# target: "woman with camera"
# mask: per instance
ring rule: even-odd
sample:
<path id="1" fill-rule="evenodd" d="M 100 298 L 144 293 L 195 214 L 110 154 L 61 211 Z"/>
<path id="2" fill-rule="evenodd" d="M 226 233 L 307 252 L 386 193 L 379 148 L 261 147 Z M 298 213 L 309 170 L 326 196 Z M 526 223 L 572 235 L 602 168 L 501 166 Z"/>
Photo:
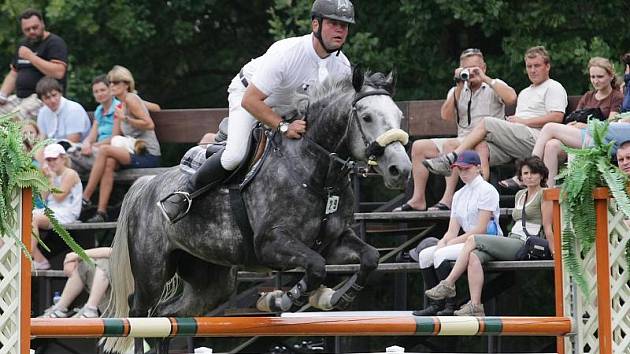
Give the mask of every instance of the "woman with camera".
<path id="1" fill-rule="evenodd" d="M 620 91 L 612 64 L 607 58 L 595 57 L 589 61 L 588 66 L 590 81 L 594 89 L 584 94 L 580 100 L 576 110 L 565 118 L 565 124 L 555 123 L 548 123 L 544 125 L 533 149 L 532 156 L 540 156 L 549 170 L 549 180 L 548 185 L 551 187 L 555 186 L 555 176 L 557 175 L 559 162 L 565 160 L 567 155 L 562 148 L 562 144 L 575 148 L 583 148 L 591 145 L 591 138 L 586 125 L 587 118 L 611 119 L 619 113 L 623 97 Z M 622 142 L 621 137 L 630 135 L 630 124 L 624 122 L 610 124 L 608 134 L 606 138 L 607 142 L 611 141 Z M 515 183 L 505 180 L 498 183 L 505 187 Z M 616 143 L 613 151 L 614 155 L 618 146 Z"/>
<path id="2" fill-rule="evenodd" d="M 520 191 L 515 195 L 515 207 L 512 213 L 514 224 L 507 237 L 501 237 L 486 235 L 473 235 L 466 240 L 463 249 L 459 254 L 454 266 L 449 275 L 436 286 L 424 292 L 428 298 L 437 301 L 455 298 L 456 294 L 455 282 L 463 273 L 467 271 L 470 295 L 470 301 L 453 313 L 458 316 L 485 316 L 481 297 L 484 281 L 484 274 L 482 265 L 493 260 L 517 260 L 517 253 L 525 243 L 528 237 L 535 236 L 549 239 L 549 249 L 553 254 L 552 211 L 551 201 L 546 201 L 542 198 L 543 190 L 546 185 L 548 171 L 540 158 L 534 156 L 526 159 L 518 166 L 518 178 L 527 188 Z"/>

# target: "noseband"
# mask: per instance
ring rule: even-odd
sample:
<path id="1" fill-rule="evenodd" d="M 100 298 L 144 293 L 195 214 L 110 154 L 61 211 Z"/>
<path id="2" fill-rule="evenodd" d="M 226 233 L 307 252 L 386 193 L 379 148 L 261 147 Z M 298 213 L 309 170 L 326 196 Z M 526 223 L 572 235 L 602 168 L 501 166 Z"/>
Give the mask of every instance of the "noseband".
<path id="1" fill-rule="evenodd" d="M 374 166 L 378 164 L 377 158 L 381 157 L 384 153 L 385 148 L 390 144 L 395 142 L 399 142 L 405 146 L 408 142 L 408 134 L 400 129 L 390 129 L 382 134 L 373 141 L 370 142 L 365 133 L 359 119 L 356 106 L 357 102 L 366 97 L 378 95 L 385 95 L 391 97 L 391 93 L 383 89 L 375 89 L 377 90 L 356 93 L 351 105 L 352 109 L 351 116 L 351 120 L 346 128 L 346 132 L 343 136 L 347 136 L 350 124 L 354 121 L 357 125 L 366 150 L 365 154 L 368 158 L 367 165 Z"/>

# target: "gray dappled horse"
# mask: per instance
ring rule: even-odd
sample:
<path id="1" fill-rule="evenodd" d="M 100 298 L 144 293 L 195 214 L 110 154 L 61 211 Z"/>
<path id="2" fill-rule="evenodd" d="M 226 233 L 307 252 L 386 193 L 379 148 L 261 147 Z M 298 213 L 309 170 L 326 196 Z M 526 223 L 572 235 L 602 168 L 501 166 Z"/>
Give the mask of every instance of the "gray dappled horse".
<path id="1" fill-rule="evenodd" d="M 319 309 L 346 308 L 365 284 L 368 276 L 378 265 L 378 251 L 359 238 L 351 228 L 353 222 L 354 198 L 348 175 L 352 166 L 351 159 L 366 161 L 370 159 L 388 188 L 401 188 L 409 176 L 411 164 L 403 146 L 407 141 L 407 135 L 400 128 L 402 113 L 392 99 L 393 78 L 379 73 L 365 75 L 356 69 L 353 77 L 326 81 L 306 95 L 296 95 L 293 116 L 307 118 L 308 126 L 304 137 L 298 140 L 284 139 L 278 135 L 271 139 L 272 148 L 255 178 L 242 192 L 253 234 L 253 242 L 249 242 L 239 229 L 232 214 L 229 197 L 225 187 L 212 191 L 196 199 L 188 215 L 175 225 L 166 222 L 155 204 L 165 195 L 184 186 L 188 177 L 175 167 L 153 178 L 143 177 L 133 184 L 124 200 L 113 245 L 111 277 L 112 292 L 111 317 L 200 316 L 225 301 L 235 288 L 237 268 L 258 267 L 280 270 L 302 267 L 305 271 L 303 278 L 287 292 L 279 290 L 262 295 L 257 305 L 262 310 L 286 311 L 309 302 Z M 338 291 L 320 286 L 326 277 L 325 264 L 358 263 L 361 269 Z M 128 340 L 122 338 L 106 340 L 106 349 L 120 349 Z M 182 290 L 178 295 L 167 294 L 171 279 L 177 279 Z M 169 345 L 162 343 L 160 351 Z"/>

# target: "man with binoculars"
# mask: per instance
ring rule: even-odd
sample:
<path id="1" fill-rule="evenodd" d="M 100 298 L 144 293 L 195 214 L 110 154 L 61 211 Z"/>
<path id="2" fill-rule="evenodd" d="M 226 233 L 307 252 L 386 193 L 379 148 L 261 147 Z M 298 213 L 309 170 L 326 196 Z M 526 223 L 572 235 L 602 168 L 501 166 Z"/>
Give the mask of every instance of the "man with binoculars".
<path id="1" fill-rule="evenodd" d="M 486 75 L 486 66 L 482 53 L 479 49 L 471 48 L 463 51 L 460 56 L 460 66 L 455 69 L 454 76 L 455 86 L 450 89 L 441 108 L 441 118 L 448 121 L 456 121 L 458 128 L 458 136 L 454 138 L 442 138 L 418 140 L 414 142 L 412 149 L 412 164 L 414 183 L 414 192 L 412 198 L 394 211 L 418 211 L 427 210 L 425 191 L 429 173 L 422 163 L 425 159 L 437 157 L 441 154 L 453 151 L 483 118 L 488 117 L 503 118 L 505 114 L 505 106 L 514 104 L 517 96 L 514 90 L 500 79 L 492 78 Z M 434 210 L 449 210 L 458 180 L 458 175 L 454 174 L 447 178 L 447 184 L 445 192 L 441 200 L 429 209 Z M 479 145 L 477 151 L 482 157 L 482 161 L 487 161 L 488 151 L 486 145 Z M 488 178 L 489 170 L 487 163 L 482 166 L 484 177 Z"/>

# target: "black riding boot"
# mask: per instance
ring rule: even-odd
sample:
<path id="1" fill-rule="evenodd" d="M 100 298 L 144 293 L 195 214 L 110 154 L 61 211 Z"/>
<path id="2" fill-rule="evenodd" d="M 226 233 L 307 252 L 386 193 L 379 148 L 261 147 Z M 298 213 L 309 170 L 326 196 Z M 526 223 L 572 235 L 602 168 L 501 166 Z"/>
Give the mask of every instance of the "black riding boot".
<path id="1" fill-rule="evenodd" d="M 435 314 L 441 316 L 452 316 L 456 308 L 456 296 L 451 298 L 446 298 L 444 301 L 443 308 Z M 449 261 L 444 261 L 439 267 L 435 268 L 436 273 L 439 281 L 446 279 L 450 273 L 452 269 L 452 267 Z"/>
<path id="2" fill-rule="evenodd" d="M 436 315 L 439 311 L 443 310 L 445 302 L 444 300 L 433 300 L 425 296 L 424 299 L 424 309 L 420 310 L 413 311 L 413 315 L 418 316 L 432 316 Z M 438 284 L 438 279 L 435 268 L 431 266 L 432 267 L 426 268 L 422 268 L 420 269 L 423 279 L 424 286 L 425 290 L 432 288 Z"/>
<path id="3" fill-rule="evenodd" d="M 206 160 L 203 164 L 190 178 L 184 190 L 174 192 L 158 202 L 158 206 L 164 215 L 171 223 L 175 223 L 186 215 L 190 209 L 192 202 L 191 193 L 207 185 L 217 186 L 230 176 L 232 171 L 225 170 L 221 164 L 221 158 L 223 151 L 216 153 Z"/>

